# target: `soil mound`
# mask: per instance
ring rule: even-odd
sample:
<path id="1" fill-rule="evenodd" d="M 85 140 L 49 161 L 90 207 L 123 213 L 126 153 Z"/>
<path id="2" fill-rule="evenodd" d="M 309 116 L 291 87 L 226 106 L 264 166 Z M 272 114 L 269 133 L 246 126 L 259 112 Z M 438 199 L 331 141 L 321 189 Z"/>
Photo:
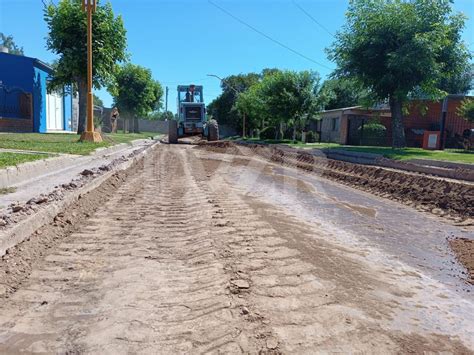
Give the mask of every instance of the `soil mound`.
<path id="1" fill-rule="evenodd" d="M 285 166 L 298 168 L 321 176 L 386 198 L 390 198 L 424 211 L 462 221 L 474 215 L 474 185 L 467 183 L 449 180 L 427 175 L 352 163 L 328 159 L 322 152 L 318 155 L 288 147 L 262 145 L 258 144 L 238 144 L 226 141 L 208 143 L 199 146 L 199 148 L 221 153 L 247 155 L 257 155 L 268 160 Z"/>

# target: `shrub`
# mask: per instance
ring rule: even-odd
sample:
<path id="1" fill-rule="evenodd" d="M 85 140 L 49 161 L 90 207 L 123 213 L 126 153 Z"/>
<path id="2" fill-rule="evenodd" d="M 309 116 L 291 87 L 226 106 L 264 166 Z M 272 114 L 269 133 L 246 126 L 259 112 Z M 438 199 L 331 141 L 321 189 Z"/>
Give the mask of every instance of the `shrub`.
<path id="1" fill-rule="evenodd" d="M 307 132 L 306 133 L 306 142 L 309 143 L 313 143 L 317 142 L 319 138 L 317 133 L 313 131 L 309 131 Z"/>
<path id="2" fill-rule="evenodd" d="M 276 132 L 275 127 L 271 126 L 263 129 L 260 133 L 260 139 L 275 139 Z"/>
<path id="3" fill-rule="evenodd" d="M 459 108 L 458 109 L 458 114 L 468 121 L 470 122 L 474 122 L 474 100 L 468 99 L 464 99 L 466 100 L 463 100 Z"/>
<path id="4" fill-rule="evenodd" d="M 386 141 L 386 128 L 384 125 L 377 123 L 368 123 L 363 126 L 359 127 L 359 131 L 361 138 L 361 145 L 385 145 Z M 363 127 L 363 132 L 362 130 Z"/>

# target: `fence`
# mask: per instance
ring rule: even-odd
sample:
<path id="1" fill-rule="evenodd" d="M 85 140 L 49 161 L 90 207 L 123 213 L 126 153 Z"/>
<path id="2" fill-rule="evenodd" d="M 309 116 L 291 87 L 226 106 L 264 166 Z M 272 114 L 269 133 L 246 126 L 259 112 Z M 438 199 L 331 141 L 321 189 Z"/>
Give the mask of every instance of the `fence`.
<path id="1" fill-rule="evenodd" d="M 141 132 L 151 132 L 155 133 L 168 134 L 168 122 L 164 121 L 156 121 L 140 119 L 138 121 L 138 130 Z M 102 131 L 106 133 L 111 132 L 111 124 L 110 117 L 111 109 L 104 109 L 102 116 Z M 119 131 L 124 129 L 124 126 L 127 131 L 132 129 L 133 122 L 130 120 L 124 120 L 121 116 L 117 122 L 117 130 Z"/>
<path id="2" fill-rule="evenodd" d="M 392 121 L 391 117 L 384 116 L 374 120 L 365 116 L 348 115 L 347 139 L 347 143 L 351 145 L 359 145 L 390 146 L 392 142 Z M 408 115 L 404 115 L 403 121 L 407 146 L 412 147 L 422 147 L 423 142 L 424 131 L 439 131 L 441 118 L 441 102 L 430 101 L 423 103 L 418 102 L 411 105 Z M 446 136 L 445 147 L 448 148 L 465 149 L 470 146 L 474 148 L 474 123 L 470 123 L 458 114 L 458 110 L 461 100 L 451 98 L 449 102 L 445 125 L 445 132 Z M 381 132 L 376 132 L 379 134 L 367 134 L 365 127 L 369 123 L 379 123 L 386 128 L 385 133 Z M 424 106 L 424 110 L 420 109 Z"/>
<path id="3" fill-rule="evenodd" d="M 28 93 L 19 88 L 12 88 L 10 89 L 4 85 L 0 84 L 0 117 L 5 118 L 32 119 L 32 97 L 31 93 Z"/>
<path id="4" fill-rule="evenodd" d="M 0 82 L 0 131 L 7 132 L 33 132 L 33 105 L 32 94 L 24 91 L 19 88 L 9 88 Z"/>

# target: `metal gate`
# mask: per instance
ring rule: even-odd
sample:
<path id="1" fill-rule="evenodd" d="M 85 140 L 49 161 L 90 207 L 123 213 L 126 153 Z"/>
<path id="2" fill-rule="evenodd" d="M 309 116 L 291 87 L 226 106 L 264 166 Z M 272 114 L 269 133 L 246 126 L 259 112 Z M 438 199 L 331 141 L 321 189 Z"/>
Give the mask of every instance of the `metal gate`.
<path id="1" fill-rule="evenodd" d="M 20 88 L 13 87 L 11 88 L 4 85 L 0 80 L 0 117 L 5 118 L 32 119 L 32 94 L 24 91 Z"/>

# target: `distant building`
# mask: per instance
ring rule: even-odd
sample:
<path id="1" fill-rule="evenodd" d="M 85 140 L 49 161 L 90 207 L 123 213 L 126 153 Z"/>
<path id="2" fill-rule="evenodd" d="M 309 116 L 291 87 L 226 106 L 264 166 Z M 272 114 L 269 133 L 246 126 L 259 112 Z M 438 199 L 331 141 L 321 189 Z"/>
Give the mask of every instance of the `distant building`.
<path id="1" fill-rule="evenodd" d="M 50 66 L 35 58 L 0 52 L 0 132 L 36 132 L 40 133 L 53 132 L 68 132 L 77 130 L 78 106 L 78 100 L 64 90 L 57 93 L 47 93 L 47 81 L 53 70 Z"/>
<path id="2" fill-rule="evenodd" d="M 312 123 L 310 129 L 319 132 L 321 141 L 338 143 L 346 145 L 379 145 L 392 146 L 392 120 L 390 110 L 386 107 L 367 109 L 360 106 L 321 111 L 320 119 Z M 423 143 L 423 136 L 425 131 L 439 131 L 442 112 L 442 101 L 424 100 L 412 100 L 403 115 L 403 121 L 407 146 L 412 147 L 421 147 Z M 446 147 L 451 148 L 462 148 L 463 137 L 472 130 L 471 139 L 474 135 L 474 125 L 458 115 L 458 109 L 462 101 L 467 96 L 459 95 L 449 95 L 446 121 L 445 125 Z M 365 126 L 369 123 L 379 123 L 385 127 L 384 137 L 372 139 L 368 135 Z"/>
<path id="3" fill-rule="evenodd" d="M 321 112 L 320 119 L 314 122 L 310 128 L 312 130 L 319 132 L 321 142 L 332 142 L 346 145 L 359 145 L 360 143 L 363 124 L 372 120 L 378 120 L 384 117 L 391 117 L 390 110 L 386 108 L 365 109 L 361 106 L 355 106 L 351 107 L 328 110 Z"/>

